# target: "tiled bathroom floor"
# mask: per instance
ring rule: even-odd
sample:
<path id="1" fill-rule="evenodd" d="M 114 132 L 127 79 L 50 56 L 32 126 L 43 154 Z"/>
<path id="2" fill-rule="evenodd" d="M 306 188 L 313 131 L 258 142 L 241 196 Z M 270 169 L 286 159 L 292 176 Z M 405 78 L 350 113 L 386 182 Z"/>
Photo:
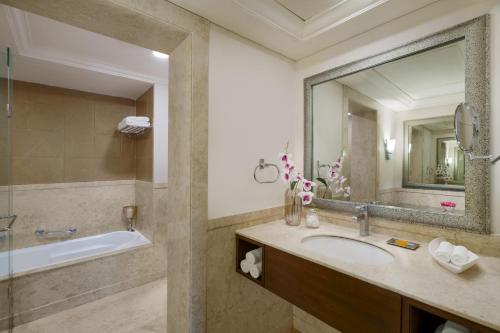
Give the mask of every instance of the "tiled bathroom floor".
<path id="1" fill-rule="evenodd" d="M 166 299 L 167 287 L 166 280 L 160 280 L 132 289 L 86 304 L 68 310 L 16 327 L 13 333 L 92 333 L 96 332 L 103 333 L 162 333 L 166 332 Z"/>

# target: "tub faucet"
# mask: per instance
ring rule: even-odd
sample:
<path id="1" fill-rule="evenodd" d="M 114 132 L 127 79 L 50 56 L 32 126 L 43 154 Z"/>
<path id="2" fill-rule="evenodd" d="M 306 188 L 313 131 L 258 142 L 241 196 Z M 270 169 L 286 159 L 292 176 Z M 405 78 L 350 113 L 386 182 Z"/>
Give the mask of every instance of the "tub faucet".
<path id="1" fill-rule="evenodd" d="M 368 236 L 369 234 L 369 227 L 368 210 L 368 206 L 366 205 L 359 205 L 355 206 L 354 211 L 352 217 L 352 221 L 358 223 L 359 223 L 359 232 L 360 236 Z"/>
<path id="2" fill-rule="evenodd" d="M 137 206 L 131 206 L 133 205 L 129 206 L 124 206 L 122 210 L 123 214 L 126 219 L 128 223 L 127 231 L 133 232 L 135 231 L 135 227 L 137 214 Z"/>

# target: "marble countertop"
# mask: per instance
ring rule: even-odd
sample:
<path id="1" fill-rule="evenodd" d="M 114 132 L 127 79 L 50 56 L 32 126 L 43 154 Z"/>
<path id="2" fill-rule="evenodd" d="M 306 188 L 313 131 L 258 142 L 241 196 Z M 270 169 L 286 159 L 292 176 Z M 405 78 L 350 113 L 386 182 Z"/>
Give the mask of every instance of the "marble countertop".
<path id="1" fill-rule="evenodd" d="M 309 260 L 359 279 L 392 291 L 492 328 L 500 331 L 500 258 L 481 256 L 477 265 L 462 273 L 457 275 L 446 270 L 433 260 L 427 249 L 427 243 L 421 243 L 421 247 L 415 251 L 408 250 L 385 244 L 391 236 L 380 234 L 372 234 L 367 237 L 360 237 L 358 229 L 344 227 L 329 223 L 322 223 L 319 229 L 309 229 L 302 225 L 298 227 L 288 226 L 281 220 L 238 230 L 237 234 L 302 258 Z M 395 258 L 394 262 L 384 265 L 365 265 L 350 263 L 328 257 L 306 249 L 301 244 L 301 239 L 313 235 L 334 235 L 358 239 L 378 246 L 390 252 Z"/>

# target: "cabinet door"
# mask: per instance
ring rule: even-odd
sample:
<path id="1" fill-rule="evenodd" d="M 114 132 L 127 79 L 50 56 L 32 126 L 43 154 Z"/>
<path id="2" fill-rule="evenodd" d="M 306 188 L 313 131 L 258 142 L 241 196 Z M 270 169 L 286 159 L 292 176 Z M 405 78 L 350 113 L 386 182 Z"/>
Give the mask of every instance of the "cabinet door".
<path id="1" fill-rule="evenodd" d="M 325 267 L 275 249 L 271 247 L 266 247 L 266 253 L 265 268 L 266 272 L 265 287 L 269 290 L 328 324 L 344 333 L 399 333 L 401 329 L 401 296 L 394 293 Z"/>

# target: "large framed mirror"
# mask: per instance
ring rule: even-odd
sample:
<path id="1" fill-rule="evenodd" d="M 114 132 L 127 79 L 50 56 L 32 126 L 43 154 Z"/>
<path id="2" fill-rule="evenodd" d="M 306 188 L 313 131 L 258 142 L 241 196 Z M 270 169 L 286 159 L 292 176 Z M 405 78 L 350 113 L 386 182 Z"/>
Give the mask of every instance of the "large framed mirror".
<path id="1" fill-rule="evenodd" d="M 454 117 L 456 106 L 464 102 L 473 105 L 478 114 L 482 129 L 473 150 L 479 154 L 488 155 L 489 124 L 488 119 L 488 42 L 487 38 L 488 16 L 484 16 L 447 30 L 383 53 L 318 74 L 305 80 L 305 175 L 317 183 L 315 204 L 320 207 L 348 211 L 361 202 L 367 204 L 371 215 L 406 221 L 457 228 L 484 233 L 489 233 L 489 166 L 483 161 L 470 159 L 460 148 L 455 136 Z"/>

